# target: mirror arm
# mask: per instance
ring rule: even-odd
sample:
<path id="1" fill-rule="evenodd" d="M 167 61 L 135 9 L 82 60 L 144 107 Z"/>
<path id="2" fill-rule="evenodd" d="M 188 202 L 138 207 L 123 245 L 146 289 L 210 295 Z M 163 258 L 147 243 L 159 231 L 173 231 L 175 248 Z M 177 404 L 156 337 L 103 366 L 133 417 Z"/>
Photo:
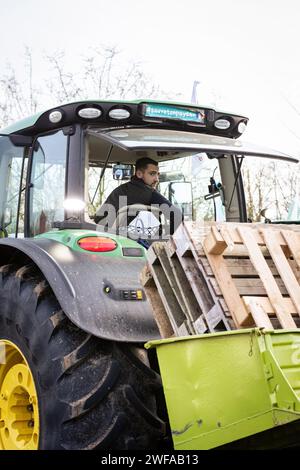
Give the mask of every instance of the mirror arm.
<path id="1" fill-rule="evenodd" d="M 210 193 L 204 196 L 204 199 L 207 200 L 213 199 L 220 196 L 220 193 L 221 192 L 217 191 L 213 193 Z"/>
<path id="2" fill-rule="evenodd" d="M 227 209 L 228 213 L 230 210 L 233 198 L 236 187 L 241 171 L 242 164 L 244 159 L 244 156 L 241 156 L 241 158 L 238 163 L 238 167 L 237 172 L 234 183 L 234 185 L 231 196 L 229 204 Z"/>

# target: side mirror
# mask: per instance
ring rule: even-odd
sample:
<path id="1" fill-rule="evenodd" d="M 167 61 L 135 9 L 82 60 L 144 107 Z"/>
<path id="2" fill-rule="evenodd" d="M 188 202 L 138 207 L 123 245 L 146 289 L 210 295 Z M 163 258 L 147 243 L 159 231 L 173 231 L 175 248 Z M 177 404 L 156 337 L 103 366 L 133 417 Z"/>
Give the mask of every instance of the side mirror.
<path id="1" fill-rule="evenodd" d="M 42 147 L 38 141 L 35 141 L 34 146 L 33 162 L 32 169 L 32 180 L 31 182 L 35 189 L 39 189 L 40 190 L 44 189 L 44 174 L 46 170 L 45 167 L 45 154 Z"/>
<path id="2" fill-rule="evenodd" d="M 171 182 L 169 185 L 169 198 L 170 202 L 179 208 L 183 212 L 185 220 L 192 220 L 193 212 L 193 199 L 192 186 L 191 182 L 182 181 L 180 182 Z"/>
<path id="3" fill-rule="evenodd" d="M 190 182 L 185 182 L 180 181 L 182 182 L 171 182 L 169 185 L 169 198 L 172 203 L 177 204 L 188 203 L 192 203 L 193 199 L 192 190 L 192 186 Z"/>
<path id="4" fill-rule="evenodd" d="M 8 227 L 12 222 L 12 208 L 10 207 L 6 207 L 4 213 L 4 228 Z"/>
<path id="5" fill-rule="evenodd" d="M 133 165 L 127 164 L 115 164 L 113 167 L 113 179 L 116 180 L 130 180 L 134 173 L 134 169 Z"/>
<path id="6" fill-rule="evenodd" d="M 267 208 L 263 208 L 260 212 L 260 216 L 264 218 L 265 219 L 264 222 L 267 223 L 271 223 L 271 219 L 267 217 L 266 212 L 267 214 Z"/>
<path id="7" fill-rule="evenodd" d="M 4 211 L 2 222 L 2 226 L 0 221 L 0 239 L 8 237 L 8 233 L 6 229 L 12 222 L 12 209 L 7 207 L 6 207 Z"/>

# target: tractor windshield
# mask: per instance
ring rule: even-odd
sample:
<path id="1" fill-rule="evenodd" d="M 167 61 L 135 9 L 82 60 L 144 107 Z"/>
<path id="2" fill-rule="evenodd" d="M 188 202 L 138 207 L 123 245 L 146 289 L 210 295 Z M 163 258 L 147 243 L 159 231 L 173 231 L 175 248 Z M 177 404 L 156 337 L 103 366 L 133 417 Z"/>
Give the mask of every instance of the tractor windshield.
<path id="1" fill-rule="evenodd" d="M 253 209 L 251 213 L 251 193 L 255 199 L 271 185 L 262 182 L 263 187 L 255 190 L 251 185 L 248 171 L 250 167 L 257 168 L 256 161 L 266 168 L 273 165 L 275 174 L 277 168 L 290 168 L 294 159 L 283 153 L 243 143 L 234 139 L 197 133 L 148 128 L 136 128 L 107 130 L 91 128 L 88 133 L 88 163 L 86 189 L 89 218 L 93 218 L 115 188 L 129 181 L 134 173 L 134 163 L 141 158 L 149 158 L 158 163 L 160 175 L 157 190 L 172 204 L 180 209 L 185 220 L 210 221 L 229 221 L 238 222 L 253 218 Z M 254 203 L 260 212 L 263 208 L 261 199 L 259 204 Z M 282 172 L 278 174 L 288 178 L 288 170 Z M 242 175 L 246 190 L 246 205 L 245 202 Z M 252 186 L 258 181 L 254 178 Z M 278 160 L 273 160 L 265 157 L 272 157 Z M 255 220 L 259 217 L 255 213 Z"/>
<path id="2" fill-rule="evenodd" d="M 157 189 L 160 193 L 183 212 L 185 220 L 216 220 L 225 220 L 225 212 L 218 188 L 222 182 L 220 171 L 219 162 L 218 158 L 209 158 L 205 153 L 201 153 L 162 162 L 159 164 L 160 180 Z M 93 217 L 99 207 L 103 204 L 114 189 L 129 181 L 131 178 L 121 179 L 114 179 L 114 165 L 109 165 L 106 169 L 100 185 L 97 189 L 103 166 L 90 165 L 88 179 L 89 216 Z M 212 177 L 217 185 L 212 188 L 211 181 Z"/>

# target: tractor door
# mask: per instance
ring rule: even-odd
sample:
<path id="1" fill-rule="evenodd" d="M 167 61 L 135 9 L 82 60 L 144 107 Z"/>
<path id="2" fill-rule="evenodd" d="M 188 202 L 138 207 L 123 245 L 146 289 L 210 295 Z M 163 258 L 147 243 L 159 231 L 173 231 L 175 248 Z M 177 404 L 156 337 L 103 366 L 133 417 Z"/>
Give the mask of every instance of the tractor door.
<path id="1" fill-rule="evenodd" d="M 0 135 L 0 238 L 7 237 L 20 237 L 24 236 L 24 204 L 25 174 L 27 166 L 27 160 L 28 148 L 24 145 L 15 145 L 12 138 L 4 135 Z"/>
<path id="2" fill-rule="evenodd" d="M 29 171 L 27 201 L 28 225 L 26 234 L 32 237 L 53 229 L 54 222 L 60 222 L 64 220 L 64 202 L 66 191 L 66 172 L 67 160 L 68 138 L 61 129 L 57 132 L 36 137 L 34 142 Z"/>

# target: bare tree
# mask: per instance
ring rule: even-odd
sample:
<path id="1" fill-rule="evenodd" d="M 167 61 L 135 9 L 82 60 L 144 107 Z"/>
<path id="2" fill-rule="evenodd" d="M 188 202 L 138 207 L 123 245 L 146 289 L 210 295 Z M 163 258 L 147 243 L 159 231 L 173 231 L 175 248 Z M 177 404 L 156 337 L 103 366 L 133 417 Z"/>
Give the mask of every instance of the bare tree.
<path id="1" fill-rule="evenodd" d="M 19 82 L 16 77 L 14 69 L 8 64 L 7 69 L 4 75 L 0 79 L 0 105 L 1 119 L 3 126 L 9 123 L 11 119 L 10 116 L 12 116 L 15 118 L 20 118 L 24 111 L 24 106 L 23 101 L 25 101 L 23 91 Z"/>
<path id="2" fill-rule="evenodd" d="M 18 78 L 16 71 L 11 64 L 7 64 L 5 73 L 0 78 L 0 124 L 1 126 L 9 124 L 14 120 L 23 118 L 27 115 L 36 113 L 39 105 L 40 93 L 33 83 L 33 61 L 31 52 L 27 46 L 24 52 L 24 79 Z"/>
<path id="3" fill-rule="evenodd" d="M 166 93 L 162 91 L 158 85 L 155 85 L 143 71 L 141 62 L 137 61 L 124 62 L 121 51 L 115 46 L 107 47 L 103 46 L 101 49 L 97 48 L 91 54 L 84 58 L 85 65 L 84 72 L 84 82 L 86 86 L 85 92 L 102 99 L 110 99 L 114 98 L 123 99 L 127 99 L 143 97 L 154 98 L 162 95 L 166 97 Z"/>
<path id="4" fill-rule="evenodd" d="M 47 85 L 51 95 L 60 103 L 75 100 L 82 97 L 83 91 L 82 87 L 78 85 L 78 77 L 75 77 L 73 73 L 67 70 L 66 69 L 64 64 L 65 54 L 63 51 L 59 51 L 51 55 L 47 55 L 46 58 L 47 62 L 50 64 L 50 68 L 53 73 L 51 80 L 47 80 Z"/>
<path id="5" fill-rule="evenodd" d="M 28 104 L 29 110 L 32 114 L 37 112 L 38 102 L 38 98 L 39 94 L 37 88 L 34 86 L 33 81 L 34 74 L 33 65 L 33 61 L 32 54 L 28 46 L 26 46 L 25 49 L 25 64 L 28 80 L 27 78 L 28 86 Z"/>
<path id="6" fill-rule="evenodd" d="M 115 46 L 102 46 L 83 56 L 77 65 L 78 73 L 66 66 L 67 59 L 64 51 L 57 51 L 51 54 L 45 54 L 44 61 L 45 78 L 39 78 L 38 85 L 35 72 L 36 70 L 32 54 L 29 48 L 25 47 L 24 60 L 24 74 L 19 78 L 15 68 L 11 64 L 7 64 L 5 73 L 0 76 L 0 127 L 6 126 L 14 121 L 35 113 L 40 109 L 61 104 L 70 101 L 86 100 L 91 98 L 102 99 L 125 99 L 152 98 L 162 97 L 170 99 L 170 95 L 160 89 L 144 71 L 142 63 L 138 61 L 125 60 L 121 51 Z M 178 98 L 179 94 L 173 93 L 171 98 Z"/>

